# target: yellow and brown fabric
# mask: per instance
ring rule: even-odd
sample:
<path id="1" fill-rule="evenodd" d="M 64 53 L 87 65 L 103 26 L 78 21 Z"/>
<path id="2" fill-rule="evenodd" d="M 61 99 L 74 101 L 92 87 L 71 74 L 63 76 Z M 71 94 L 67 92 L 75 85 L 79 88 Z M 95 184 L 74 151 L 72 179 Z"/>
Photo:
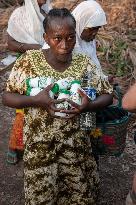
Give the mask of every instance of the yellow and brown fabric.
<path id="1" fill-rule="evenodd" d="M 89 140 L 84 131 L 80 130 L 79 124 L 77 123 L 78 117 L 68 120 L 57 118 L 52 118 L 46 111 L 39 108 L 30 108 L 24 108 L 25 117 L 24 122 L 24 134 L 23 138 L 25 146 L 24 157 L 24 161 L 25 169 L 24 167 L 25 179 L 25 205 L 76 205 L 74 204 L 83 205 L 96 205 L 99 178 L 98 176 L 96 164 L 91 152 L 91 145 Z M 104 92 L 110 93 L 111 89 L 106 82 L 101 82 L 101 78 L 95 73 L 96 67 L 91 62 L 88 57 L 81 55 L 74 55 L 71 64 L 68 69 L 63 72 L 58 72 L 51 67 L 47 62 L 42 51 L 29 51 L 18 59 L 12 71 L 7 84 L 7 90 L 11 92 L 17 92 L 21 94 L 26 94 L 26 86 L 25 82 L 27 78 L 33 78 L 38 76 L 53 77 L 57 80 L 63 78 L 72 77 L 78 80 L 82 78 L 87 68 L 91 69 L 94 76 L 94 85 L 100 94 Z"/>

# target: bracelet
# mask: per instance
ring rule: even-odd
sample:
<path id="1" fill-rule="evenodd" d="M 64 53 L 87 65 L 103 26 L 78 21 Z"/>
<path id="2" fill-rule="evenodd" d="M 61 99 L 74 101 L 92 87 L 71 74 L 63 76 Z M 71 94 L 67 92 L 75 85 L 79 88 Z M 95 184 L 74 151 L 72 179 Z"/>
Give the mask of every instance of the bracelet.
<path id="1" fill-rule="evenodd" d="M 24 51 L 23 49 L 24 45 L 23 43 L 19 43 L 18 49 L 22 54 Z"/>

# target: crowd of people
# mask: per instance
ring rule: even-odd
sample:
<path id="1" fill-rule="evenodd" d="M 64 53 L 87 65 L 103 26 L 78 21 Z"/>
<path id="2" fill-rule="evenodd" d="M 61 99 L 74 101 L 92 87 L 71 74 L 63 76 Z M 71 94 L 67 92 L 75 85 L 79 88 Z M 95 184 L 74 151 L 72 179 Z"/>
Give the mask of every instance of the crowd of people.
<path id="1" fill-rule="evenodd" d="M 18 150 L 24 151 L 24 177 L 25 205 L 51 205 L 55 204 L 60 205 L 70 205 L 74 204 L 83 205 L 97 205 L 99 185 L 99 176 L 96 162 L 93 154 L 91 150 L 91 142 L 87 133 L 81 126 L 80 120 L 84 118 L 85 121 L 89 120 L 84 113 L 89 113 L 89 117 L 94 122 L 96 121 L 94 113 L 103 109 L 112 104 L 113 100 L 113 89 L 108 77 L 103 73 L 96 51 L 96 43 L 95 38 L 99 29 L 107 23 L 105 13 L 99 3 L 94 0 L 84 1 L 77 5 L 75 9 L 71 12 L 65 8 L 52 8 L 50 0 L 25 0 L 20 2 L 23 4 L 13 12 L 9 20 L 7 32 L 8 32 L 8 43 L 9 49 L 20 54 L 13 67 L 7 82 L 6 90 L 3 95 L 3 104 L 16 109 L 16 115 L 11 132 L 7 157 L 7 162 L 15 165 L 18 161 Z M 56 81 L 64 79 L 70 79 L 80 82 L 82 86 L 87 88 L 92 87 L 95 89 L 96 97 L 92 102 L 83 90 L 77 90 L 78 95 L 82 98 L 82 103 L 78 104 L 70 99 L 63 99 L 51 98 L 50 93 L 54 84 L 49 85 L 33 96 L 27 96 L 27 79 L 32 80 L 36 78 L 50 78 Z M 123 103 L 124 109 L 131 111 L 135 111 L 135 104 L 131 105 L 129 95 L 133 96 L 130 89 L 124 98 Z M 134 185 L 129 195 L 129 199 L 135 200 L 135 196 L 136 190 Z M 70 109 L 59 108 L 57 105 L 63 103 L 68 102 Z M 56 112 L 63 113 L 62 117 L 56 116 Z M 88 129 L 92 130 L 92 123 Z M 126 205 L 130 205 L 128 201 Z"/>

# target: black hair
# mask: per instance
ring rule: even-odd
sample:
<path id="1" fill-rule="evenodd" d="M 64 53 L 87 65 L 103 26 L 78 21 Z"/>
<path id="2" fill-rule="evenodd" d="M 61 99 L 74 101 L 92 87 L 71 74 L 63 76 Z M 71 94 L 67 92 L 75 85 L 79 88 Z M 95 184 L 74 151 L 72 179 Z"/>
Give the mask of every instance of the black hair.
<path id="1" fill-rule="evenodd" d="M 22 5 L 24 4 L 24 0 L 20 0 L 18 1 L 19 5 L 23 6 Z"/>
<path id="2" fill-rule="evenodd" d="M 53 8 L 55 9 L 51 9 L 45 18 L 43 22 L 43 26 L 46 33 L 47 31 L 48 30 L 52 20 L 56 18 L 60 18 L 64 19 L 66 17 L 70 17 L 72 19 L 74 26 L 75 27 L 76 27 L 76 23 L 75 19 L 69 10 L 65 8 Z"/>

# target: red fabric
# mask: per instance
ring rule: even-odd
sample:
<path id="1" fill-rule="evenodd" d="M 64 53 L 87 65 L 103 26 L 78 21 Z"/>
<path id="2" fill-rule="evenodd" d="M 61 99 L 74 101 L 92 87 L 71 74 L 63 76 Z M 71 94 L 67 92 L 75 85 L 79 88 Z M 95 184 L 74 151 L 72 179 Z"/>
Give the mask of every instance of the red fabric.
<path id="1" fill-rule="evenodd" d="M 115 144 L 115 140 L 114 137 L 107 135 L 103 135 L 102 139 L 104 144 L 109 145 L 114 145 Z"/>
<path id="2" fill-rule="evenodd" d="M 9 148 L 15 150 L 22 150 L 24 149 L 23 140 L 23 132 L 24 118 L 24 114 L 22 113 L 17 113 L 14 121 L 10 136 L 9 143 Z"/>

